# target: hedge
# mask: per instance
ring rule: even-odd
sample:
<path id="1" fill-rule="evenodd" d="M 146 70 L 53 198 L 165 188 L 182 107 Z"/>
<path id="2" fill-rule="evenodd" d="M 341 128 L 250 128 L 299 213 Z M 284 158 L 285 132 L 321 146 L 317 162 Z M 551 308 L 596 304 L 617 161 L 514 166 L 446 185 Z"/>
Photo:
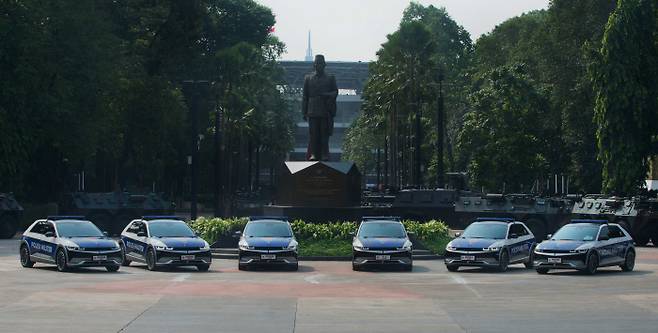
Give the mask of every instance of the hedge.
<path id="1" fill-rule="evenodd" d="M 301 220 L 295 220 L 291 224 L 296 237 L 301 240 L 348 240 L 352 238 L 350 232 L 356 232 L 357 224 L 349 221 L 325 223 L 307 223 Z M 206 240 L 213 244 L 220 236 L 232 234 L 236 231 L 243 229 L 249 219 L 245 218 L 229 218 L 225 219 L 217 218 L 209 218 L 201 217 L 194 221 L 189 222 L 190 226 Z M 416 221 L 405 220 L 403 222 L 407 231 L 413 232 L 416 238 L 422 241 L 431 242 L 441 239 L 445 239 L 449 238 L 449 229 L 445 223 L 435 220 L 423 223 Z"/>

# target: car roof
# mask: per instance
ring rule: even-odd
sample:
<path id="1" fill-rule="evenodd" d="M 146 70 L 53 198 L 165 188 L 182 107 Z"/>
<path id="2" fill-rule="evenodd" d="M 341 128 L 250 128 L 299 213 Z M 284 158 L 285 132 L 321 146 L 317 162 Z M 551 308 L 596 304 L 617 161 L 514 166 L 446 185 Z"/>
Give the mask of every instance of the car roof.
<path id="1" fill-rule="evenodd" d="M 262 218 L 264 219 L 249 220 L 248 223 L 260 223 L 271 222 L 286 223 L 287 225 L 288 221 L 286 220 L 275 219 L 267 218 Z"/>
<path id="2" fill-rule="evenodd" d="M 597 224 L 599 225 L 606 224 L 610 223 L 606 220 L 598 219 L 572 219 L 569 224 Z"/>
<path id="3" fill-rule="evenodd" d="M 519 222 L 512 218 L 500 217 L 477 217 L 474 222 L 495 222 L 512 223 Z"/>
<path id="4" fill-rule="evenodd" d="M 402 222 L 401 221 L 391 220 L 381 219 L 383 220 L 376 220 L 372 219 L 374 220 L 365 220 L 361 222 L 362 224 L 373 223 L 387 223 L 402 224 Z"/>

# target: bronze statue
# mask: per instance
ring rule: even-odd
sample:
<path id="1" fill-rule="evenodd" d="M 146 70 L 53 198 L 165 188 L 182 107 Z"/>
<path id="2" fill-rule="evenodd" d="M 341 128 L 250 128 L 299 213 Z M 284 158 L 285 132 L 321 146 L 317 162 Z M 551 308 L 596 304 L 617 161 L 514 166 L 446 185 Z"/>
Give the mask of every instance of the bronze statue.
<path id="1" fill-rule="evenodd" d="M 329 137 L 333 133 L 334 118 L 336 114 L 336 99 L 338 91 L 334 75 L 327 75 L 324 70 L 326 65 L 325 60 L 323 55 L 316 55 L 314 62 L 315 72 L 305 76 L 303 90 L 302 111 L 304 119 L 308 121 L 310 135 L 307 156 L 307 160 L 314 161 L 329 161 Z"/>

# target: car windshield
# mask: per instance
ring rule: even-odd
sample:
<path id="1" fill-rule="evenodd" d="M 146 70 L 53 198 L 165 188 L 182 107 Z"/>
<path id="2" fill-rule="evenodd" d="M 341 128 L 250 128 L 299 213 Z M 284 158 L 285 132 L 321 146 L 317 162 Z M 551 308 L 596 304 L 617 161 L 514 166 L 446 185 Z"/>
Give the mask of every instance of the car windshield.
<path id="1" fill-rule="evenodd" d="M 247 237 L 292 237 L 292 233 L 287 222 L 273 221 L 267 222 L 256 222 L 248 223 L 243 234 Z"/>
<path id="2" fill-rule="evenodd" d="M 551 239 L 556 240 L 562 240 L 585 241 L 593 241 L 596 237 L 599 229 L 599 225 L 585 224 L 570 224 L 563 227 L 556 232 Z"/>
<path id="3" fill-rule="evenodd" d="M 359 230 L 359 237 L 368 238 L 405 238 L 406 236 L 404 228 L 402 224 L 397 222 L 393 223 L 389 222 L 368 222 L 362 224 Z"/>
<path id="4" fill-rule="evenodd" d="M 104 237 L 104 234 L 92 223 L 87 221 L 65 222 L 59 222 L 56 223 L 57 230 L 60 237 Z"/>
<path id="5" fill-rule="evenodd" d="M 507 224 L 503 223 L 486 223 L 474 223 L 468 226 L 464 231 L 462 237 L 467 238 L 475 238 L 498 239 L 505 239 L 507 232 Z"/>
<path id="6" fill-rule="evenodd" d="M 169 221 L 155 222 L 151 221 L 149 224 L 150 237 L 193 237 L 196 235 L 194 233 L 185 222 L 179 221 Z"/>

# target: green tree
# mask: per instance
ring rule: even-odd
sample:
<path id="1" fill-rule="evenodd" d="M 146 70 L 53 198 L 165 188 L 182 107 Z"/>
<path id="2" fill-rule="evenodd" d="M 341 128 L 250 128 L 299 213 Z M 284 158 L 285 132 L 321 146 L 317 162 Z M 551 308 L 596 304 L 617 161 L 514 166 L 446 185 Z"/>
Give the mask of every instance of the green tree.
<path id="1" fill-rule="evenodd" d="M 544 151 L 546 142 L 542 119 L 548 110 L 548 101 L 536 88 L 525 72 L 524 65 L 500 67 L 489 72 L 478 82 L 478 90 L 473 93 L 472 100 L 475 110 L 465 116 L 463 129 L 459 137 L 459 150 L 468 157 L 468 171 L 475 185 L 491 191 L 529 191 L 536 179 L 548 172 L 548 164 Z"/>
<path id="2" fill-rule="evenodd" d="M 620 0 L 617 7 L 610 17 L 604 35 L 601 49 L 591 71 L 596 98 L 595 119 L 597 126 L 598 157 L 603 165 L 603 188 L 604 192 L 626 195 L 635 193 L 642 184 L 648 172 L 648 158 L 657 152 L 655 137 L 658 132 L 658 101 L 655 93 L 658 89 L 658 49 L 656 41 L 657 31 L 657 8 L 655 2 L 650 0 Z"/>

